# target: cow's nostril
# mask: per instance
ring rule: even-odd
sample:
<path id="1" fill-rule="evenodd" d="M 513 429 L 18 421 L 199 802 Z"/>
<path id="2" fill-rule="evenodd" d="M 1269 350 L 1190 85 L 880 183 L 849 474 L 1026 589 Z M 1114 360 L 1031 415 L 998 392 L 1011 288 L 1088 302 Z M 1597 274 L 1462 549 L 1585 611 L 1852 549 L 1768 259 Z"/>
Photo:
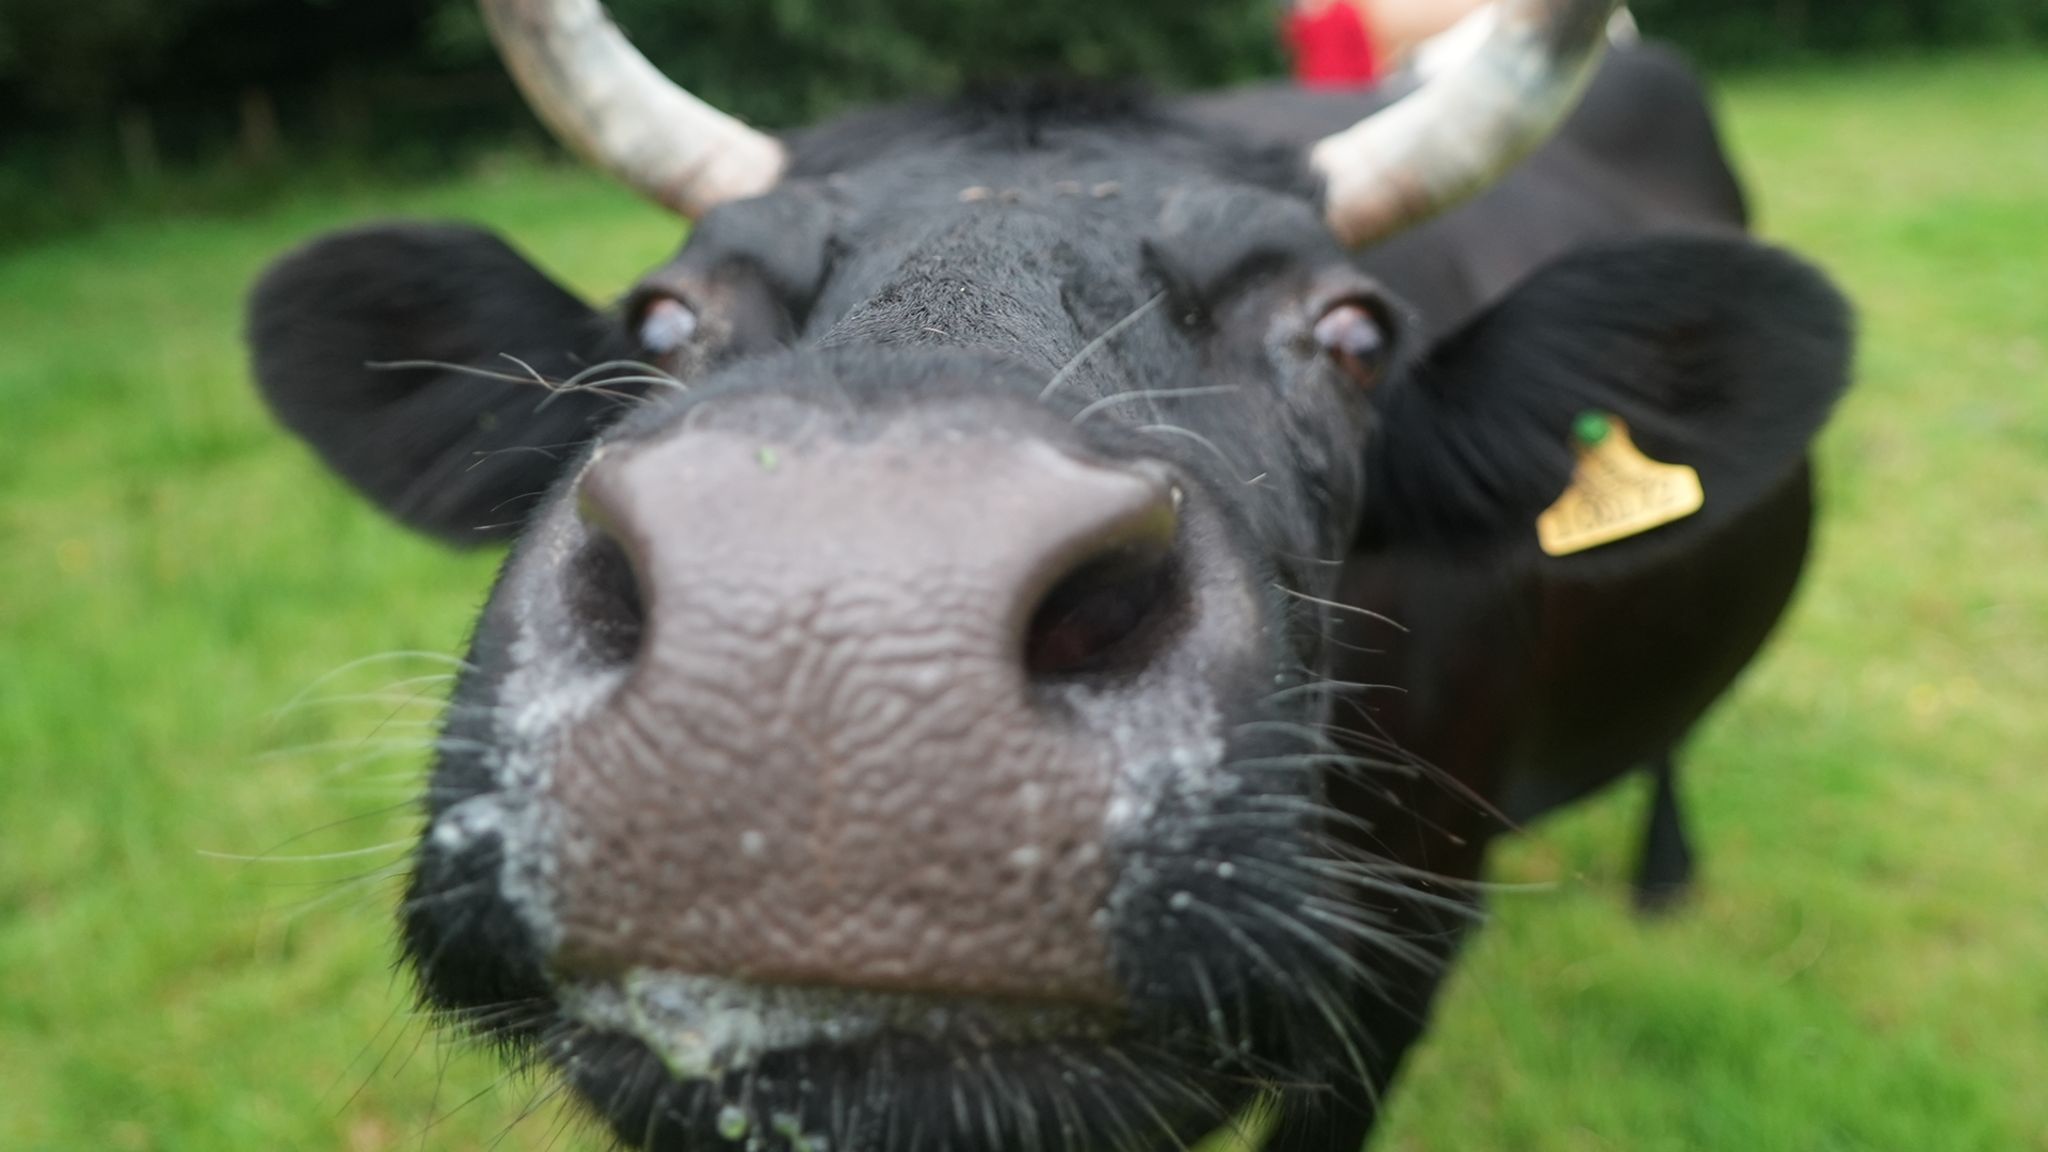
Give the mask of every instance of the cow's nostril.
<path id="1" fill-rule="evenodd" d="M 1032 615 L 1023 644 L 1026 669 L 1035 680 L 1127 674 L 1143 666 L 1171 628 L 1180 603 L 1178 569 L 1170 536 L 1129 541 L 1086 559 L 1052 587 Z"/>
<path id="2" fill-rule="evenodd" d="M 564 578 L 567 607 L 579 629 L 592 660 L 609 667 L 629 666 L 637 658 L 645 626 L 645 606 L 637 577 L 625 548 L 611 535 L 593 524 L 584 544 L 571 559 Z"/>

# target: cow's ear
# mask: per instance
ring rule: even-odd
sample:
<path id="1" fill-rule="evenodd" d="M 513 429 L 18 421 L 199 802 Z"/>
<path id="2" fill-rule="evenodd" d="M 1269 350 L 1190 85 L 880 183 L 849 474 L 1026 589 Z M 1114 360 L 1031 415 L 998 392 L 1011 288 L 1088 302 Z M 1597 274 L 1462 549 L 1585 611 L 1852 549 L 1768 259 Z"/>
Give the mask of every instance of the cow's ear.
<path id="1" fill-rule="evenodd" d="M 1415 370 L 1384 393 L 1368 461 L 1368 498 L 1360 544 L 1367 549 L 1403 544 L 1462 551 L 1537 545 L 1537 520 L 1571 485 L 1577 460 L 1574 426 L 1588 412 L 1619 416 L 1642 452 L 1655 461 L 1690 466 L 1699 474 L 1706 501 L 1697 514 L 1637 537 L 1617 552 L 1639 560 L 1663 553 L 1747 509 L 1794 470 L 1849 380 L 1853 324 L 1848 305 L 1817 270 L 1780 251 L 1739 238 L 1654 238 L 1575 253 L 1550 265 L 1428 353 Z"/>
<path id="2" fill-rule="evenodd" d="M 561 382 L 586 367 L 622 357 L 626 350 L 615 328 L 490 233 L 463 227 L 392 223 L 333 234 L 284 257 L 265 274 L 252 295 L 248 328 L 256 379 L 277 418 L 306 440 L 332 468 L 400 521 L 451 542 L 471 546 L 511 535 L 583 443 L 621 411 L 617 398 L 588 392 L 555 393 L 531 377 Z"/>

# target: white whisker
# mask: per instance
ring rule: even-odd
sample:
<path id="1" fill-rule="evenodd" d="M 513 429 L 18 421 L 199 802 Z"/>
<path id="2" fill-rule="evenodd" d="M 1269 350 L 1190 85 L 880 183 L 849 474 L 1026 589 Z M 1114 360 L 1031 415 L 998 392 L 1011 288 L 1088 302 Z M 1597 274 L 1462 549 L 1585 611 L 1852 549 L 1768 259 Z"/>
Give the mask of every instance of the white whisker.
<path id="1" fill-rule="evenodd" d="M 1162 292 L 1152 297 L 1086 345 L 1055 374 L 1039 396 L 1039 403 L 1047 402 L 1082 364 L 1165 301 L 1166 293 Z"/>
<path id="2" fill-rule="evenodd" d="M 249 855 L 233 854 L 201 849 L 196 852 L 202 858 L 242 863 L 312 864 L 367 857 L 390 852 L 397 849 L 409 849 L 413 843 L 412 838 L 359 849 L 317 854 L 295 855 Z"/>
<path id="3" fill-rule="evenodd" d="M 1276 583 L 1271 586 L 1275 589 L 1288 596 L 1335 610 L 1350 612 L 1391 626 L 1404 633 L 1410 631 L 1407 627 L 1387 616 L 1356 606 L 1303 593 Z"/>
<path id="4" fill-rule="evenodd" d="M 1165 389 L 1132 390 L 1104 397 L 1086 406 L 1072 418 L 1071 423 L 1077 427 L 1097 413 L 1118 404 L 1132 401 L 1217 395 L 1237 392 L 1241 390 L 1237 385 L 1217 385 L 1200 387 Z"/>

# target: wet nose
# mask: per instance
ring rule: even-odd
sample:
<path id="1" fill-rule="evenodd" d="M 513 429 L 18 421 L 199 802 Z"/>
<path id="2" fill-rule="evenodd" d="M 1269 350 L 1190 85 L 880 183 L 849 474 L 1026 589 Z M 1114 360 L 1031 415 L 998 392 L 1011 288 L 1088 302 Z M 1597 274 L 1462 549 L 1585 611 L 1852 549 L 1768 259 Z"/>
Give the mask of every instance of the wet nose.
<path id="1" fill-rule="evenodd" d="M 648 968 L 769 983 L 1106 1002 L 1116 998 L 1102 916 L 1112 879 L 1106 831 L 1119 758 L 1114 727 L 1063 706 L 1063 685 L 1142 680 L 1176 635 L 1179 494 L 1162 467 L 1086 459 L 1038 438 L 899 430 L 863 441 L 782 442 L 702 428 L 612 450 L 587 470 L 578 493 L 590 534 L 582 611 L 599 650 L 608 644 L 625 672 L 619 688 L 573 728 L 548 788 L 560 821 L 554 889 L 560 966 L 610 975 Z"/>

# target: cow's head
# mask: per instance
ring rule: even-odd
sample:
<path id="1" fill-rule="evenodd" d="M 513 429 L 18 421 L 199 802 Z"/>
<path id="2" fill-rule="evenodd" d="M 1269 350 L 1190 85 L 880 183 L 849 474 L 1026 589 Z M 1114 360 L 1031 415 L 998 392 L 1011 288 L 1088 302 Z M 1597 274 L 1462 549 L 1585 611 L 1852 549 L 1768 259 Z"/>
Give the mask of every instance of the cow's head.
<path id="1" fill-rule="evenodd" d="M 1413 915 L 1446 900 L 1377 865 L 1321 787 L 1335 766 L 1322 640 L 1371 483 L 1417 495 L 1374 528 L 1462 549 L 1519 532 L 1563 484 L 1565 427 L 1578 407 L 1692 406 L 1699 440 L 1748 434 L 1772 416 L 1729 377 L 1808 371 L 1803 331 L 1834 320 L 1832 297 L 1791 261 L 1733 240 L 1642 245 L 1576 257 L 1435 350 L 1408 347 L 1402 308 L 1356 268 L 1350 249 L 1465 192 L 1559 116 L 1595 47 L 1605 3 L 1521 3 L 1481 62 L 1304 156 L 1258 154 L 1131 98 L 1044 93 L 874 114 L 800 136 L 786 151 L 661 82 L 588 2 L 485 4 L 516 71 L 552 123 L 616 172 L 698 219 L 687 246 L 606 313 L 591 311 L 489 235 L 453 227 L 383 226 L 326 239 L 282 261 L 257 292 L 252 325 L 259 377 L 276 410 L 346 476 L 407 523 L 460 542 L 517 536 L 450 712 L 404 918 L 406 948 L 436 1009 L 550 1060 L 626 1141 L 653 1149 L 741 1144 L 922 1149 L 1171 1142 L 1212 1128 L 1261 1088 L 1372 1076 L 1375 995 L 1394 1002 L 1442 952 Z M 1487 409 L 1514 376 L 1570 393 Z"/>

